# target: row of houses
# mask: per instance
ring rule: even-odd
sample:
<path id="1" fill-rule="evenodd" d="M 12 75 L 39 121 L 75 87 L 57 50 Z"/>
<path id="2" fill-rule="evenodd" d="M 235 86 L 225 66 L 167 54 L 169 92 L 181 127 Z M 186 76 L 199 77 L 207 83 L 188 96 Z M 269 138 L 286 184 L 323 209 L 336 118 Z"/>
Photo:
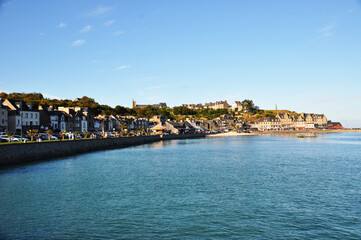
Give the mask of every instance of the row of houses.
<path id="1" fill-rule="evenodd" d="M 100 115 L 95 116 L 89 108 L 85 107 L 60 107 L 56 108 L 39 106 L 35 108 L 32 104 L 21 101 L 16 101 L 7 99 L 3 100 L 0 99 L 0 132 L 15 132 L 26 131 L 30 129 L 59 131 L 97 132 L 116 131 L 120 131 L 125 128 L 129 130 L 138 130 L 149 127 L 149 121 L 146 119 L 129 116 L 113 116 L 115 115 L 105 116 Z"/>
<path id="2" fill-rule="evenodd" d="M 329 128 L 330 121 L 328 121 L 326 116 L 323 114 L 303 113 L 299 115 L 293 116 L 287 113 L 279 113 L 273 118 L 262 118 L 258 121 L 249 123 L 251 129 L 255 129 L 260 131 L 271 130 L 289 130 L 293 129 L 295 130 L 316 129 L 324 129 Z"/>
<path id="3" fill-rule="evenodd" d="M 211 120 L 205 119 L 199 120 L 191 119 L 187 119 L 184 121 L 170 121 L 161 116 L 155 116 L 152 118 L 150 120 L 152 124 L 156 123 L 158 125 L 165 128 L 165 130 L 172 134 L 194 133 L 198 132 L 209 131 L 215 131 L 219 132 L 228 131 L 234 129 L 242 130 L 246 130 L 248 126 L 243 121 L 235 119 L 229 114 L 224 114 L 217 118 Z"/>
<path id="4" fill-rule="evenodd" d="M 175 134 L 202 131 L 212 130 L 219 131 L 226 131 L 234 129 L 241 130 L 246 130 L 251 129 L 260 131 L 271 130 L 285 130 L 322 129 L 326 128 L 339 129 L 343 128 L 341 124 L 328 121 L 324 114 L 303 113 L 299 115 L 291 115 L 288 113 L 279 113 L 273 118 L 262 118 L 258 121 L 254 122 L 245 122 L 241 120 L 233 118 L 231 114 L 225 114 L 215 119 L 210 120 L 206 119 L 199 120 L 189 119 L 179 122 L 167 120 L 162 116 L 155 116 L 149 119 L 145 118 L 139 118 L 132 116 L 127 116 L 113 115 L 107 116 L 101 115 L 95 116 L 89 108 L 85 107 L 57 107 L 59 108 L 37 106 L 36 108 L 30 104 L 23 101 L 5 100 L 0 100 L 0 131 L 18 132 L 21 130 L 25 131 L 31 129 L 60 131 L 99 132 L 120 131 L 126 129 L 129 131 L 152 128 L 156 125 L 162 126 L 169 132 Z M 218 106 L 226 104 L 226 101 L 222 102 L 217 102 Z M 206 105 L 210 106 L 211 102 Z"/>

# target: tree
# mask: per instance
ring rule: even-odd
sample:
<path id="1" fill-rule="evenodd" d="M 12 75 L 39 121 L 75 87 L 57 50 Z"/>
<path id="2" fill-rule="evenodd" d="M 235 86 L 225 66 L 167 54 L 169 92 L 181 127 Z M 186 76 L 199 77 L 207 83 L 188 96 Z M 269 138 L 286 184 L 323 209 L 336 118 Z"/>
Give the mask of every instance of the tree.
<path id="1" fill-rule="evenodd" d="M 66 133 L 66 132 L 67 131 L 62 131 L 61 130 L 60 135 L 62 139 L 63 141 Z"/>
<path id="2" fill-rule="evenodd" d="M 53 131 L 51 130 L 47 130 L 46 133 L 48 136 L 48 140 L 51 140 L 51 135 L 52 137 Z"/>
<path id="3" fill-rule="evenodd" d="M 107 105 L 100 105 L 99 108 L 100 113 L 101 111 L 101 115 L 104 115 L 108 116 L 114 114 L 115 114 L 115 110 L 111 107 Z"/>
<path id="4" fill-rule="evenodd" d="M 86 131 L 82 133 L 85 135 L 85 139 L 88 138 L 89 133 L 90 132 Z"/>
<path id="5" fill-rule="evenodd" d="M 254 102 L 252 100 L 246 99 L 240 104 L 242 104 L 242 108 L 244 112 L 248 112 L 255 113 L 258 111 L 259 111 L 259 107 L 254 105 Z"/>
<path id="6" fill-rule="evenodd" d="M 118 115 L 128 115 L 129 113 L 128 109 L 122 106 L 118 105 L 114 108 L 115 113 Z"/>
<path id="7" fill-rule="evenodd" d="M 120 125 L 121 131 L 123 131 L 127 128 L 127 124 L 125 122 L 121 123 L 121 127 Z"/>
<path id="8" fill-rule="evenodd" d="M 30 130 L 28 130 L 27 133 L 31 138 L 31 140 L 32 142 L 35 135 L 36 137 L 36 135 L 38 131 L 39 130 L 32 129 Z"/>
<path id="9" fill-rule="evenodd" d="M 11 138 L 14 134 L 10 132 L 7 132 L 6 134 L 8 137 L 8 142 L 11 142 Z"/>

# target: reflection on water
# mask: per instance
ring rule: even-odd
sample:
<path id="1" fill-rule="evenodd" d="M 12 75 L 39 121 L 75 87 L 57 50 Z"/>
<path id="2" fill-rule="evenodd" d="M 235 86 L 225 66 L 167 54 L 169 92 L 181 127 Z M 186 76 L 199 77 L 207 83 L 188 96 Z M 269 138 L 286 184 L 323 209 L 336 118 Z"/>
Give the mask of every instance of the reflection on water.
<path id="1" fill-rule="evenodd" d="M 84 154 L 59 160 L 0 170 L 0 239 L 188 239 L 241 239 L 361 239 L 361 201 L 361 174 L 360 149 L 361 133 L 321 134 L 316 138 L 299 138 L 287 135 L 240 137 L 164 141 L 127 148 Z"/>

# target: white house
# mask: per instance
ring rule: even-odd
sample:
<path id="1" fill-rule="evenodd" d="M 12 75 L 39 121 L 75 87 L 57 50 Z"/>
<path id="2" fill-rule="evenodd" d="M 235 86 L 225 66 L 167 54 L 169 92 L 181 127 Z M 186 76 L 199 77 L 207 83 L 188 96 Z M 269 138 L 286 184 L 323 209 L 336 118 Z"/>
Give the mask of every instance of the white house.
<path id="1" fill-rule="evenodd" d="M 237 108 L 237 111 L 241 111 L 242 109 L 242 105 L 240 101 L 234 101 L 231 107 L 232 107 L 232 111 L 235 111 Z"/>

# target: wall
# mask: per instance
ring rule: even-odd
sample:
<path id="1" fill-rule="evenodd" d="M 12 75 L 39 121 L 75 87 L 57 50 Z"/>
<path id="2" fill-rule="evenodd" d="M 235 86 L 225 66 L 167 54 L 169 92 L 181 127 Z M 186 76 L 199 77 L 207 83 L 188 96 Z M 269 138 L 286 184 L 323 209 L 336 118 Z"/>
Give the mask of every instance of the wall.
<path id="1" fill-rule="evenodd" d="M 162 136 L 162 140 L 166 140 L 179 139 L 187 139 L 202 138 L 206 136 L 205 134 L 181 134 L 177 135 L 164 135 Z"/>
<path id="2" fill-rule="evenodd" d="M 206 136 L 203 134 L 197 134 L 193 135 L 189 134 L 183 135 L 167 135 L 162 138 L 158 135 L 150 136 L 130 137 L 101 139 L 68 141 L 47 142 L 20 144 L 8 144 L 0 145 L 0 166 L 4 166 L 14 164 L 31 162 L 61 157 L 83 153 L 102 150 L 120 148 L 165 140 L 177 139 L 200 138 Z"/>

